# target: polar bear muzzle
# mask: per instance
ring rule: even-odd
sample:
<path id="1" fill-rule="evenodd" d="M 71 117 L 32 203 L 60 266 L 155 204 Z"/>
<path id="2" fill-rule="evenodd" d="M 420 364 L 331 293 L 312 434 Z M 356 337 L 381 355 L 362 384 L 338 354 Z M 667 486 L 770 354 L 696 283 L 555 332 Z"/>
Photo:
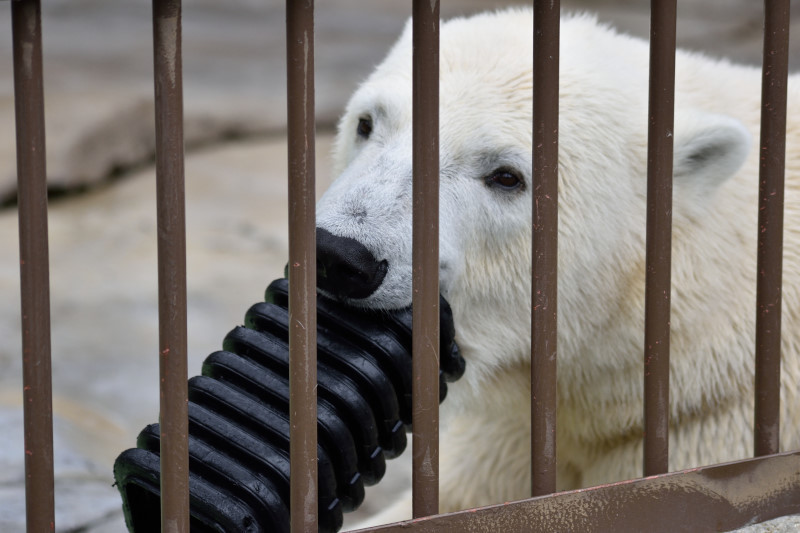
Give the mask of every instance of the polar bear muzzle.
<path id="1" fill-rule="evenodd" d="M 324 229 L 317 227 L 316 232 L 317 260 L 317 284 L 319 288 L 340 300 L 351 299 L 362 299 L 371 295 L 379 288 L 385 277 L 388 270 L 388 264 L 386 260 L 378 261 L 370 251 L 362 244 L 353 238 L 337 236 Z"/>

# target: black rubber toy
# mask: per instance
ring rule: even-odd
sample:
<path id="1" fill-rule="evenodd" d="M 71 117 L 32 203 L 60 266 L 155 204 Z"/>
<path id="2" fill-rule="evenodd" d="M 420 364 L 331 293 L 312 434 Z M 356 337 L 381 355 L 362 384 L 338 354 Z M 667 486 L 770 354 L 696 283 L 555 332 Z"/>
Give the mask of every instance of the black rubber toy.
<path id="1" fill-rule="evenodd" d="M 266 291 L 266 302 L 253 305 L 245 315 L 245 327 L 234 328 L 224 339 L 223 350 L 211 354 L 204 362 L 201 375 L 189 379 L 190 514 L 192 532 L 289 532 L 288 281 L 282 278 L 273 282 Z M 318 300 L 318 448 L 319 532 L 336 532 L 342 525 L 342 513 L 356 509 L 364 500 L 364 486 L 378 483 L 385 473 L 385 459 L 398 456 L 407 447 L 406 431 L 411 425 L 411 308 L 393 312 L 359 311 L 319 295 Z M 159 424 L 151 424 L 138 435 L 137 448 L 124 451 L 115 461 L 114 474 L 121 496 L 128 530 L 137 533 L 157 531 L 160 527 Z M 447 383 L 462 377 L 466 365 L 454 341 L 452 310 L 442 297 L 440 304 L 440 402 L 446 397 Z"/>

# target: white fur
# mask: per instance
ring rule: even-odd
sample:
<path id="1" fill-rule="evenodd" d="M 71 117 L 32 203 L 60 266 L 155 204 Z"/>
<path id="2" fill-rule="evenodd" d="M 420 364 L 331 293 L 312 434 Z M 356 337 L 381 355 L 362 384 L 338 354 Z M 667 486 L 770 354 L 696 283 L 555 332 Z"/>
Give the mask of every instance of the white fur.
<path id="1" fill-rule="evenodd" d="M 530 311 L 532 18 L 530 10 L 516 9 L 449 21 L 441 26 L 440 112 L 441 130 L 441 288 L 454 310 L 458 342 L 468 363 L 466 376 L 452 387 L 442 410 L 447 422 L 441 437 L 441 507 L 443 512 L 529 496 Z M 558 483 L 561 490 L 641 476 L 648 43 L 618 33 L 583 15 L 564 18 L 561 30 L 559 197 Z M 746 457 L 752 453 L 752 418 L 758 175 L 759 71 L 683 52 L 677 53 L 673 227 L 670 469 L 677 469 Z M 342 119 L 335 154 L 337 180 L 318 203 L 318 224 L 331 232 L 359 240 L 390 267 L 383 284 L 371 297 L 351 304 L 392 309 L 411 302 L 411 33 L 409 25 L 386 59 L 353 96 Z M 800 405 L 798 401 L 800 321 L 800 222 L 797 79 L 790 81 L 784 277 L 782 448 L 800 448 Z M 508 192 L 488 188 L 483 178 L 498 166 L 514 167 L 525 179 L 524 191 Z M 395 520 L 411 516 L 407 497 L 377 520 Z M 358 118 L 372 116 L 375 130 L 367 140 L 357 137 Z"/>

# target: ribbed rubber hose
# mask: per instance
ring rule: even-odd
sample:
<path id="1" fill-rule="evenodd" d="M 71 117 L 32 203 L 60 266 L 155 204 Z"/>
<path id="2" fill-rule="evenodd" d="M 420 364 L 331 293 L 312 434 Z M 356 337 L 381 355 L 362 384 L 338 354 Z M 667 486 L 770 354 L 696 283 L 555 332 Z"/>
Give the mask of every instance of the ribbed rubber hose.
<path id="1" fill-rule="evenodd" d="M 212 353 L 203 363 L 202 375 L 189 379 L 190 514 L 192 532 L 289 532 L 289 477 L 288 281 L 280 278 L 267 287 L 266 302 L 253 305 L 246 313 L 244 327 L 236 327 L 224 339 L 222 351 Z M 411 308 L 390 312 L 356 310 L 319 295 L 318 300 L 318 441 L 319 531 L 334 532 L 342 528 L 342 513 L 355 510 L 364 500 L 364 486 L 376 484 L 385 474 L 385 459 L 399 456 L 407 446 L 406 431 L 411 425 Z M 138 435 L 137 448 L 126 450 L 115 460 L 114 475 L 121 494 L 128 531 L 136 533 L 157 531 L 160 526 L 159 424 L 151 424 Z M 440 401 L 445 399 L 447 384 L 463 376 L 465 364 L 454 341 L 454 325 L 450 306 L 441 298 Z"/>

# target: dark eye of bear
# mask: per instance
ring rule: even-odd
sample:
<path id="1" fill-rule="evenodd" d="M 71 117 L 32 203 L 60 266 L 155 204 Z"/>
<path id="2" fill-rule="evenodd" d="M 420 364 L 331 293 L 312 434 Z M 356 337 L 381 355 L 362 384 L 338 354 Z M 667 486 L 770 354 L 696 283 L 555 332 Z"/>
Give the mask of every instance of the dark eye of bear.
<path id="1" fill-rule="evenodd" d="M 357 128 L 357 132 L 359 136 L 365 139 L 369 137 L 372 131 L 373 127 L 371 118 L 367 117 L 368 118 L 360 118 L 358 124 Z"/>
<path id="2" fill-rule="evenodd" d="M 496 170 L 484 178 L 486 184 L 490 187 L 508 191 L 513 191 L 522 188 L 523 182 L 517 173 L 509 169 L 505 169 L 501 168 Z"/>

